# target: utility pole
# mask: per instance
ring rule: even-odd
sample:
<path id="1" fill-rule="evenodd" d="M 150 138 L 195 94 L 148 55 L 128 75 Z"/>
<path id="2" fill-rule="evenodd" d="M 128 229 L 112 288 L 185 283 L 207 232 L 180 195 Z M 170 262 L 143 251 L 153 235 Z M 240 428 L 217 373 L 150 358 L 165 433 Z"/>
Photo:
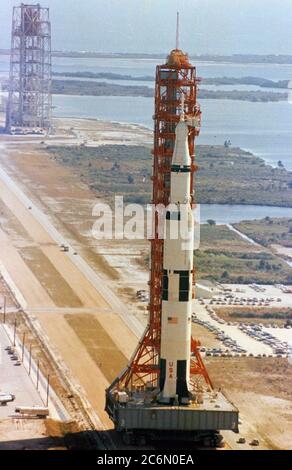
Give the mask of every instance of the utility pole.
<path id="1" fill-rule="evenodd" d="M 48 406 L 49 401 L 49 397 L 50 381 L 50 375 L 48 375 L 47 378 L 47 388 L 46 403 L 47 408 Z"/>
<path id="2" fill-rule="evenodd" d="M 39 381 L 39 375 L 40 363 L 38 359 L 37 364 L 37 374 L 36 387 L 38 391 Z"/>
<path id="3" fill-rule="evenodd" d="M 31 358 L 32 352 L 32 345 L 30 342 L 29 353 L 29 370 L 28 372 L 30 376 L 31 370 L 31 362 L 32 356 Z"/>
<path id="4" fill-rule="evenodd" d="M 13 343 L 14 348 L 16 345 L 16 332 L 17 324 L 17 320 L 15 317 L 14 326 L 14 330 Z"/>
<path id="5" fill-rule="evenodd" d="M 24 333 L 23 333 L 22 348 L 22 356 L 21 360 L 23 364 L 24 357 L 24 353 L 25 339 L 26 334 Z"/>
<path id="6" fill-rule="evenodd" d="M 5 325 L 6 319 L 6 297 L 4 294 L 3 303 L 3 322 Z"/>

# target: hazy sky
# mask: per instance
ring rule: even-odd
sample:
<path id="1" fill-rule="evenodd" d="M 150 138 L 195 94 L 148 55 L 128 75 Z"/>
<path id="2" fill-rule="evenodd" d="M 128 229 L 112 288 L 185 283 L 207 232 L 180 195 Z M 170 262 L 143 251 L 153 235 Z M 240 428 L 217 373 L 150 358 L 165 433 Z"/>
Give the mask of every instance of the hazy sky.
<path id="1" fill-rule="evenodd" d="M 212 53 L 219 54 L 242 53 L 273 53 L 292 54 L 292 0 L 45 0 L 40 4 L 50 7 L 52 26 L 52 41 L 53 49 L 64 50 L 87 50 L 109 52 L 165 52 L 174 47 L 176 14 L 177 8 L 181 15 L 181 47 L 190 53 Z M 21 3 L 14 0 L 0 0 L 0 47 L 9 47 L 11 23 L 12 6 Z"/>

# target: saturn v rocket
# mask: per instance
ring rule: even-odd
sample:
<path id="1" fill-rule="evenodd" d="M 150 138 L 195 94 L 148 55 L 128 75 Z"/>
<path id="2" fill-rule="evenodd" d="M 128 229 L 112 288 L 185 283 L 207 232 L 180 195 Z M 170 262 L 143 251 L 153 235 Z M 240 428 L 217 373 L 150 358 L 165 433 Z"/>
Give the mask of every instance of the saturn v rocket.
<path id="1" fill-rule="evenodd" d="M 161 327 L 160 374 L 160 389 L 159 402 L 164 403 L 173 403 L 188 404 L 190 397 L 189 384 L 190 368 L 192 309 L 192 286 L 194 234 L 194 224 L 191 203 L 191 161 L 188 143 L 188 126 L 182 113 L 175 132 L 176 136 L 174 150 L 171 164 L 170 195 L 169 205 L 166 211 L 163 259 L 163 285 Z"/>

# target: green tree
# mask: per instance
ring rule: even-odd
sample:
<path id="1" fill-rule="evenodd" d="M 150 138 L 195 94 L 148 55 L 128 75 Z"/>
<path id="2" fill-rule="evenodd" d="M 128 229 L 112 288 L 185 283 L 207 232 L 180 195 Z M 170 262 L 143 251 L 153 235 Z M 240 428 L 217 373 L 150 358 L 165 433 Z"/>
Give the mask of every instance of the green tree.
<path id="1" fill-rule="evenodd" d="M 208 219 L 207 222 L 208 224 L 212 226 L 216 225 L 216 221 L 212 219 Z"/>

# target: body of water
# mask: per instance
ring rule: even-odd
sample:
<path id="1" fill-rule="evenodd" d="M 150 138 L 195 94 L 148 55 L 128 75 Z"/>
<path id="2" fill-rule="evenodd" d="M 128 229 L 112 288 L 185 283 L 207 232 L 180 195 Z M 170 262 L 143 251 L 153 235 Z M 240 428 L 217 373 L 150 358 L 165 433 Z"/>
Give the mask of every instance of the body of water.
<path id="1" fill-rule="evenodd" d="M 205 100 L 200 100 L 202 112 L 202 130 L 197 142 L 203 144 L 223 144 L 226 139 L 230 139 L 233 145 L 248 150 L 260 156 L 270 163 L 276 166 L 280 159 L 288 169 L 292 170 L 292 105 L 288 102 L 266 103 L 226 100 Z M 54 96 L 54 116 L 67 116 L 86 117 L 123 122 L 128 122 L 143 125 L 152 129 L 153 123 L 152 118 L 154 110 L 154 103 L 152 98 L 135 97 L 118 97 Z M 53 70 L 60 72 L 90 71 L 95 73 L 106 72 L 139 76 L 155 76 L 155 68 L 159 61 L 150 59 L 87 59 L 53 58 Z M 260 64 L 224 64 L 201 62 L 197 62 L 197 74 L 201 77 L 235 77 L 252 76 L 275 80 L 292 79 L 292 65 Z M 256 90 L 260 87 L 241 85 L 213 87 L 206 85 L 206 88 L 232 90 L 230 89 Z M 152 82 L 113 81 L 113 83 L 121 84 L 154 86 Z M 200 86 L 205 87 L 203 81 Z"/>
<path id="2" fill-rule="evenodd" d="M 76 77 L 71 77 L 56 75 L 53 76 L 54 80 L 59 80 L 89 82 L 107 83 L 115 85 L 128 86 L 145 86 L 154 89 L 155 85 L 155 81 L 125 80 L 118 79 L 98 78 Z M 218 85 L 204 84 L 204 81 L 199 84 L 199 89 L 204 90 L 204 89 L 208 90 L 217 91 L 221 90 L 224 91 L 231 91 L 235 90 L 248 91 L 259 91 L 266 92 L 285 93 L 288 91 L 286 89 L 274 88 L 266 88 L 255 85 L 233 84 L 235 85 Z M 1 78 L 1 71 L 0 76 Z"/>
<path id="3" fill-rule="evenodd" d="M 223 144 L 226 139 L 231 140 L 232 145 L 248 150 L 260 156 L 275 166 L 280 159 L 288 169 L 292 170 L 292 105 L 288 102 L 266 103 L 226 100 L 200 100 L 202 112 L 202 130 L 197 142 L 203 144 Z M 68 117 L 85 117 L 138 124 L 153 128 L 152 118 L 154 109 L 154 103 L 152 98 L 135 97 L 113 97 L 63 96 L 57 95 L 53 97 L 54 115 Z M 97 73 L 103 72 L 124 74 L 136 76 L 155 76 L 155 66 L 161 61 L 149 59 L 115 59 L 109 58 L 91 59 L 57 58 L 53 57 L 53 70 L 59 72 L 91 71 Z M 275 80 L 292 79 L 292 65 L 260 64 L 236 64 L 197 62 L 197 74 L 201 77 L 235 77 L 252 76 Z M 205 85 L 211 89 L 244 89 L 254 90 L 258 87 L 241 85 L 213 87 Z M 9 56 L 0 56 L 0 72 L 7 72 L 9 67 Z M 152 82 L 113 81 L 112 83 L 153 86 Z"/>
<path id="4" fill-rule="evenodd" d="M 217 224 L 231 224 L 239 222 L 243 220 L 249 220 L 262 219 L 268 216 L 271 217 L 292 217 L 292 208 L 246 205 L 240 205 L 200 204 L 200 219 L 201 223 L 206 223 L 206 221 L 210 219 L 215 220 Z"/>
<path id="5" fill-rule="evenodd" d="M 205 100 L 200 100 L 202 112 L 202 126 L 200 135 L 196 142 L 200 144 L 222 145 L 226 139 L 230 139 L 233 146 L 237 146 L 250 151 L 262 157 L 269 163 L 276 165 L 280 159 L 288 169 L 292 170 L 292 105 L 287 102 L 267 103 L 256 103 L 243 101 L 225 100 Z M 54 109 L 54 115 L 58 117 L 85 117 L 122 122 L 128 122 L 143 125 L 152 129 L 153 125 L 154 102 L 152 98 L 136 97 L 101 97 L 55 95 L 53 99 Z"/>
<path id="6" fill-rule="evenodd" d="M 200 144 L 222 145 L 226 139 L 230 139 L 233 146 L 237 146 L 255 153 L 274 165 L 280 160 L 285 164 L 286 168 L 292 170 L 292 106 L 289 102 L 267 103 L 261 103 L 227 100 L 202 100 L 200 102 L 202 113 L 202 126 L 201 133 L 197 141 Z M 53 114 L 57 117 L 70 117 L 91 118 L 137 124 L 153 129 L 154 100 L 150 98 L 138 97 L 106 97 L 76 96 L 54 95 L 53 100 Z M 136 76 L 155 76 L 155 67 L 161 61 L 146 59 L 89 59 L 53 58 L 53 70 L 57 72 L 66 72 L 89 71 L 97 73 L 105 72 Z M 225 64 L 197 62 L 197 76 L 202 77 L 235 77 L 252 76 L 275 80 L 292 79 L 292 65 L 258 64 Z M 235 223 L 243 219 L 259 219 L 267 216 L 274 217 L 292 217 L 292 209 L 265 206 L 239 205 L 211 205 L 201 205 L 201 220 L 215 219 L 217 223 Z M 260 88 L 253 86 L 239 85 L 218 87 L 205 85 L 210 89 L 232 89 L 255 90 Z M 9 70 L 9 58 L 4 56 L 0 58 L 0 75 L 4 76 Z M 116 81 L 107 81 L 123 85 L 139 85 L 154 86 L 154 82 Z M 203 81 L 200 86 L 204 87 Z"/>
<path id="7" fill-rule="evenodd" d="M 131 75 L 134 76 L 155 76 L 155 69 L 156 65 L 161 64 L 162 60 L 142 59 L 83 59 L 61 58 L 53 58 L 53 70 L 60 72 L 71 72 L 83 70 L 100 73 L 101 72 L 107 72 Z M 221 64 L 210 62 L 196 62 L 197 74 L 200 77 L 238 77 L 249 76 L 260 77 L 275 80 L 288 79 L 292 79 L 292 65 L 260 64 Z M 0 71 L 1 69 L 1 61 L 0 63 Z"/>
<path id="8" fill-rule="evenodd" d="M 150 76 L 155 77 L 155 69 L 157 65 L 162 63 L 162 60 L 144 59 L 131 59 L 127 58 L 123 59 L 103 58 L 62 58 L 52 57 L 52 70 L 58 72 L 69 72 L 88 71 L 96 73 L 106 72 L 136 76 Z M 262 64 L 235 64 L 225 63 L 203 62 L 198 61 L 193 65 L 196 65 L 198 77 L 206 78 L 215 77 L 236 77 L 236 78 L 249 76 L 258 77 L 274 80 L 292 80 L 292 65 Z M 0 72 L 7 72 L 9 69 L 9 56 L 0 56 Z"/>

